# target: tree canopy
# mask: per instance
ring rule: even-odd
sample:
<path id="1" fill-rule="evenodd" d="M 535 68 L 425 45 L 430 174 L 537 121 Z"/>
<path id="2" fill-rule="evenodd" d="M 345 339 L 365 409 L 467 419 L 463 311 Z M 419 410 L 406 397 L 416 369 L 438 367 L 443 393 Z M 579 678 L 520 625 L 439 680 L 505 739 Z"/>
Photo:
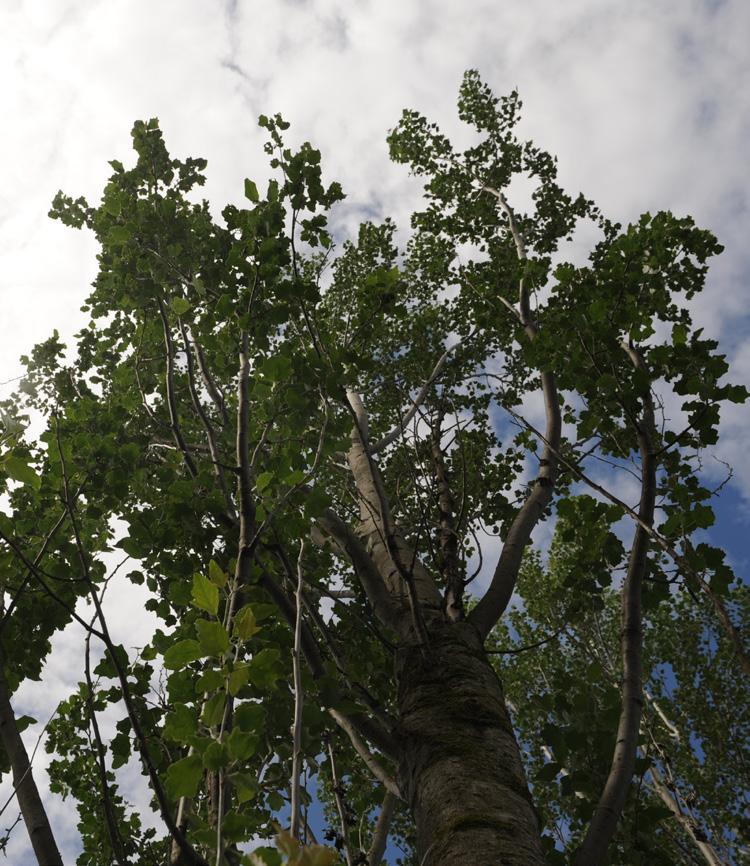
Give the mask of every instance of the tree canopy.
<path id="1" fill-rule="evenodd" d="M 248 178 L 244 206 L 229 205 L 217 216 L 200 196 L 206 161 L 170 157 L 156 119 L 134 124 L 132 166 L 117 163 L 97 205 L 59 192 L 49 215 L 97 237 L 99 270 L 84 309 L 91 318 L 68 349 L 56 334 L 30 351 L 19 392 L 2 404 L 0 717 L 5 756 L 39 863 L 60 862 L 24 753 L 10 699 L 21 681 L 40 678 L 53 635 L 75 620 L 85 630 L 80 684 L 48 725 L 51 795 L 71 796 L 78 808 L 82 864 L 192 864 L 381 862 L 386 847 L 405 864 L 737 864 L 747 857 L 747 653 L 748 589 L 705 535 L 714 518 L 702 458 L 717 441 L 721 405 L 746 399 L 746 388 L 726 381 L 726 358 L 692 321 L 688 302 L 702 290 L 718 241 L 689 218 L 659 211 L 622 227 L 587 198 L 561 189 L 553 156 L 519 136 L 519 94 L 497 99 L 474 71 L 465 74 L 457 108 L 475 137 L 462 153 L 422 114 L 406 110 L 388 138 L 391 156 L 424 182 L 423 202 L 406 233 L 389 220 L 363 223 L 353 239 L 332 236 L 329 213 L 347 207 L 341 186 L 324 180 L 320 153 L 307 142 L 296 148 L 280 115 L 259 118 L 274 178 L 263 192 Z M 104 611 L 110 581 L 145 585 L 159 625 L 146 647 L 114 644 Z M 137 760 L 158 821 L 137 812 L 116 771 Z M 572 257 L 570 240 L 582 225 L 597 236 L 586 259 Z M 555 528 L 551 546 L 533 544 L 532 532 L 545 523 Z M 29 435 L 29 418 L 41 419 L 41 435 Z M 114 737 L 99 722 L 115 717 Z"/>

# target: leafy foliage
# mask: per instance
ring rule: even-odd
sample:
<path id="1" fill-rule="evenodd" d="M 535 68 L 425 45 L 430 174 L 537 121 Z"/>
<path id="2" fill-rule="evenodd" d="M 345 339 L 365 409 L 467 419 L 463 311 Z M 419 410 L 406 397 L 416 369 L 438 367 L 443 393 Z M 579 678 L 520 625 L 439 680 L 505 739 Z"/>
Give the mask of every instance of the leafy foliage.
<path id="1" fill-rule="evenodd" d="M 132 168 L 116 162 L 98 205 L 58 192 L 49 215 L 71 227 L 92 231 L 100 244 L 99 271 L 84 309 L 91 317 L 69 352 L 56 335 L 30 352 L 19 393 L 3 404 L 0 484 L 8 502 L 0 521 L 5 609 L 1 627 L 10 687 L 39 676 L 53 635 L 77 617 L 84 597 L 98 610 L 117 555 L 134 565 L 126 579 L 145 588 L 159 626 L 139 655 L 112 645 L 102 614 L 91 622 L 107 651 L 95 675 L 61 706 L 47 742 L 53 791 L 76 799 L 83 850 L 78 863 L 163 862 L 173 839 L 186 862 L 279 863 L 272 847 L 248 854 L 249 843 L 273 838 L 293 790 L 291 720 L 301 706 L 300 754 L 326 810 L 332 848 L 302 844 L 283 831 L 278 844 L 290 865 L 324 866 L 339 857 L 365 859 L 387 786 L 404 764 L 389 751 L 404 699 L 392 665 L 400 650 L 451 617 L 464 621 L 463 592 L 486 581 L 487 534 L 509 540 L 540 487 L 551 488 L 534 521 L 556 513 L 558 526 L 549 561 L 526 551 L 517 604 L 490 637 L 489 647 L 535 645 L 506 657 L 501 669 L 551 861 L 562 862 L 579 844 L 608 772 L 621 707 L 618 602 L 630 540 L 618 520 L 633 513 L 614 491 L 581 496 L 590 462 L 600 457 L 622 473 L 643 458 L 643 406 L 654 397 L 663 410 L 652 435 L 660 509 L 651 532 L 644 592 L 647 699 L 634 780 L 608 862 L 668 864 L 696 860 L 696 839 L 708 840 L 731 863 L 745 822 L 739 807 L 749 784 L 738 747 L 747 737 L 746 697 L 737 663 L 748 593 L 700 532 L 712 524 L 711 494 L 698 471 L 703 451 L 717 441 L 721 404 L 746 398 L 745 388 L 724 382 L 726 359 L 692 322 L 685 303 L 702 290 L 717 240 L 687 217 L 648 213 L 627 228 L 610 221 L 585 197 L 561 189 L 553 156 L 516 136 L 521 104 L 517 93 L 498 100 L 473 71 L 461 86 L 458 115 L 475 130 L 475 143 L 460 154 L 424 116 L 408 110 L 388 138 L 392 157 L 424 182 L 424 204 L 402 249 L 392 220 L 361 225 L 357 237 L 335 245 L 327 218 L 344 197 L 339 184 L 323 182 L 320 153 L 307 142 L 293 150 L 282 117 L 260 117 L 274 178 L 263 192 L 248 178 L 243 206 L 228 205 L 217 218 L 197 195 L 207 163 L 170 157 L 156 119 L 134 124 Z M 115 770 L 138 760 L 167 832 L 148 830 L 119 792 Z M 553 373 L 564 430 L 557 447 L 520 414 Z M 380 540 L 367 527 L 388 501 L 396 528 L 385 544 L 387 604 L 371 588 Z M 567 241 L 585 221 L 600 237 L 584 264 L 566 261 Z M 413 864 L 415 829 L 408 804 L 397 807 L 392 830 Z M 93 742 L 97 714 L 118 714 L 115 736 L 100 744 L 105 773 Z M 381 503 L 373 507 L 356 475 L 358 441 Z M 679 810 L 688 807 L 698 835 L 664 805 L 656 775 Z M 507 204 L 515 182 L 531 190 L 527 211 Z M 37 441 L 24 434 L 31 414 L 47 424 Z M 359 739 L 335 731 L 338 717 L 359 731 Z M 725 737 L 714 737 L 718 718 L 730 717 Z M 525 468 L 538 464 L 540 476 L 523 484 Z M 351 395 L 363 396 L 364 422 Z M 401 618 L 381 614 L 398 603 Z"/>

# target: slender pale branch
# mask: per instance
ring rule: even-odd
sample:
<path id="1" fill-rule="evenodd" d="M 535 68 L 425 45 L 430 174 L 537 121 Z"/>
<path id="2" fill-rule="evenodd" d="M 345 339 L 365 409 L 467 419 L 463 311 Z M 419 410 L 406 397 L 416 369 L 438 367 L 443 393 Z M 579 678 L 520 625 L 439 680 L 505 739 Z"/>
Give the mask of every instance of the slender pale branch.
<path id="1" fill-rule="evenodd" d="M 227 510 L 231 519 L 236 521 L 236 511 L 226 483 L 224 470 L 216 442 L 216 435 L 210 419 L 204 408 L 197 390 L 193 356 L 193 351 L 197 351 L 194 341 L 190 340 L 184 321 L 178 317 L 178 322 L 186 353 L 186 359 L 188 386 L 193 406 L 200 419 L 205 432 L 208 446 L 212 461 L 213 471 L 226 504 Z"/>
<path id="2" fill-rule="evenodd" d="M 316 518 L 316 522 L 323 531 L 330 535 L 351 562 L 375 614 L 383 625 L 397 632 L 404 614 L 393 601 L 381 576 L 372 558 L 363 543 L 353 530 L 332 509 L 327 509 L 324 513 Z"/>
<path id="3" fill-rule="evenodd" d="M 558 451 L 561 443 L 562 421 L 555 376 L 551 371 L 540 371 L 541 386 L 545 409 L 546 427 L 545 445 L 539 463 L 539 470 L 531 491 L 512 523 L 505 541 L 488 590 L 468 617 L 484 637 L 488 635 L 506 608 L 513 594 L 524 551 L 533 531 L 551 500 L 558 471 Z M 509 222 L 519 264 L 523 270 L 527 260 L 525 245 L 513 211 L 501 191 L 483 185 L 484 190 L 496 197 Z M 519 283 L 519 319 L 530 341 L 536 338 L 538 327 L 532 319 L 528 289 L 522 273 Z"/>
<path id="4" fill-rule="evenodd" d="M 55 418 L 57 448 L 61 463 L 64 500 L 73 531 L 76 549 L 83 574 L 88 586 L 90 598 L 94 607 L 101 631 L 97 634 L 104 643 L 116 672 L 122 693 L 123 701 L 139 748 L 141 759 L 147 774 L 163 820 L 170 834 L 180 847 L 185 866 L 208 866 L 207 861 L 195 851 L 173 819 L 171 807 L 161 782 L 158 772 L 148 751 L 148 742 L 134 704 L 126 671 L 122 665 L 114 644 L 111 638 L 99 595 L 90 573 L 88 558 L 80 533 L 70 492 L 69 478 L 60 436 L 59 424 Z"/>
<path id="5" fill-rule="evenodd" d="M 112 801 L 107 772 L 105 757 L 105 749 L 99 726 L 94 703 L 94 686 L 91 674 L 90 661 L 90 632 L 85 637 L 85 661 L 84 670 L 87 691 L 86 696 L 86 703 L 93 734 L 96 750 L 96 754 L 105 819 L 113 857 L 118 866 L 125 866 L 130 863 L 125 853 Z"/>
<path id="6" fill-rule="evenodd" d="M 347 866 L 353 866 L 353 861 L 349 842 L 348 823 L 346 815 L 346 810 L 344 801 L 342 784 L 337 774 L 333 745 L 329 739 L 328 746 L 328 750 L 331 768 L 332 783 L 332 787 L 340 823 L 342 843 Z"/>
<path id="7" fill-rule="evenodd" d="M 229 424 L 229 416 L 226 407 L 224 396 L 216 384 L 207 366 L 202 347 L 199 341 L 195 340 L 191 332 L 190 334 L 191 340 L 196 351 L 196 360 L 205 386 L 208 393 L 221 416 L 222 422 L 225 426 Z"/>
<path id="8" fill-rule="evenodd" d="M 615 746 L 609 773 L 584 839 L 575 859 L 576 866 L 598 866 L 603 861 L 621 815 L 634 772 L 643 702 L 642 687 L 642 585 L 648 570 L 648 552 L 651 535 L 645 530 L 653 524 L 656 495 L 656 463 L 653 444 L 654 408 L 651 394 L 648 390 L 643 398 L 643 409 L 641 417 L 636 423 L 636 433 L 641 460 L 641 495 L 638 513 L 640 522 L 635 529 L 626 576 L 621 593 L 622 602 L 621 625 L 621 653 L 623 676 L 621 689 L 622 701 Z M 636 369 L 648 375 L 648 370 L 640 354 L 632 344 L 622 344 Z"/>
<path id="9" fill-rule="evenodd" d="M 657 529 L 643 521 L 638 512 L 610 491 L 590 478 L 578 465 L 565 457 L 559 448 L 553 450 L 558 462 L 589 487 L 617 506 L 640 526 L 651 538 L 675 563 L 687 578 L 693 581 L 707 595 L 713 606 L 720 623 L 731 643 L 744 673 L 750 677 L 750 658 L 739 631 L 732 621 L 721 598 L 713 591 L 708 583 Z M 552 447 L 545 435 L 518 413 L 511 409 L 504 407 L 514 418 L 548 447 Z"/>
<path id="10" fill-rule="evenodd" d="M 398 798 L 402 798 L 398 785 L 390 774 L 371 752 L 364 741 L 359 735 L 351 719 L 333 708 L 329 708 L 328 712 L 336 722 L 348 736 L 355 750 L 372 773 L 384 786 L 388 790 Z"/>
<path id="11" fill-rule="evenodd" d="M 377 820 L 367 857 L 367 866 L 380 866 L 384 856 L 387 845 L 389 831 L 396 805 L 397 797 L 389 789 L 385 794 Z"/>
<path id="12" fill-rule="evenodd" d="M 182 454 L 185 465 L 189 473 L 194 479 L 197 475 L 197 468 L 183 435 L 179 424 L 176 399 L 174 391 L 174 349 L 169 325 L 164 304 L 161 298 L 157 298 L 159 311 L 162 324 L 166 358 L 165 385 L 170 421 L 170 427 L 177 446 Z"/>
<path id="13" fill-rule="evenodd" d="M 460 340 L 445 350 L 436 363 L 430 375 L 421 388 L 408 410 L 395 426 L 378 441 L 370 445 L 370 453 L 374 454 L 382 450 L 397 440 L 404 432 L 407 426 L 413 419 L 429 393 L 430 389 L 439 376 L 445 364 L 451 355 L 463 344 L 464 340 Z"/>

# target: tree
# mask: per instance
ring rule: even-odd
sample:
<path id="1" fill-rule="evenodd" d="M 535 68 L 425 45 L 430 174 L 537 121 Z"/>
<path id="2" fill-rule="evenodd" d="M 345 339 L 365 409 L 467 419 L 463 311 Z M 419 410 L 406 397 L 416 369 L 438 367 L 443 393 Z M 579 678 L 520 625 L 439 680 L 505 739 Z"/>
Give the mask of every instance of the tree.
<path id="1" fill-rule="evenodd" d="M 459 115 L 474 127 L 477 141 L 462 154 L 423 116 L 407 110 L 389 138 L 392 157 L 425 181 L 425 202 L 402 249 L 393 222 L 366 223 L 337 250 L 328 228 L 328 212 L 344 198 L 338 184 L 323 185 L 319 151 L 286 145 L 282 117 L 260 117 L 275 178 L 262 197 L 254 181 L 245 181 L 246 207 L 226 206 L 219 221 L 195 195 L 206 161 L 170 158 L 156 120 L 134 125 L 135 166 L 116 163 L 98 206 L 58 193 L 50 215 L 96 234 L 100 269 L 86 306 L 90 319 L 69 356 L 56 334 L 30 354 L 20 394 L 3 406 L 7 511 L 0 518 L 6 608 L 1 627 L 9 694 L 24 677 L 38 677 L 52 634 L 75 618 L 86 631 L 85 678 L 49 725 L 53 790 L 76 798 L 83 849 L 80 864 L 279 862 L 274 848 L 243 855 L 247 841 L 270 838 L 278 821 L 291 827 L 279 840 L 291 862 L 332 862 L 332 851 L 297 844 L 312 839 L 305 780 L 310 774 L 331 826 L 330 841 L 346 863 L 379 863 L 390 831 L 420 866 L 468 864 L 637 863 L 658 846 L 662 863 L 707 846 L 730 862 L 740 829 L 737 800 L 748 788 L 726 777 L 744 765 L 728 742 L 702 763 L 690 755 L 694 721 L 711 726 L 691 676 L 701 670 L 717 696 L 729 685 L 741 703 L 748 662 L 741 638 L 747 595 L 718 552 L 699 536 L 714 518 L 699 470 L 701 453 L 716 442 L 720 403 L 745 400 L 745 388 L 723 383 L 727 362 L 693 325 L 685 303 L 703 288 L 708 260 L 721 250 L 712 234 L 664 211 L 624 228 L 557 184 L 555 159 L 515 133 L 521 104 L 516 93 L 498 100 L 472 71 L 460 88 Z M 101 603 L 119 550 L 130 560 L 129 581 L 147 585 L 160 626 L 146 648 L 114 645 Z M 147 829 L 119 790 L 115 771 L 136 755 L 165 831 Z M 633 507 L 589 475 L 595 458 L 636 475 L 641 501 Z M 564 261 L 565 243 L 583 221 L 600 233 L 585 265 Z M 556 514 L 558 531 L 548 566 L 531 551 L 532 531 Z M 488 557 L 499 536 L 500 550 L 486 592 L 470 596 L 478 556 Z M 701 788 L 693 805 L 707 821 L 684 814 L 680 783 Z M 48 426 L 36 442 L 23 433 L 28 412 L 40 413 Z M 97 718 L 106 709 L 119 711 L 115 737 L 106 741 Z M 536 398 L 544 404 L 544 431 L 520 411 Z M 526 210 L 511 203 L 516 180 L 534 188 Z M 689 630 L 694 651 L 677 660 L 673 642 Z M 663 719 L 684 733 L 663 753 Z M 0 692 L 0 730 L 14 713 Z M 93 670 L 88 657 L 92 640 L 105 649 Z M 90 623 L 75 607 L 81 597 L 92 606 Z M 707 671 L 705 642 L 722 664 Z"/>

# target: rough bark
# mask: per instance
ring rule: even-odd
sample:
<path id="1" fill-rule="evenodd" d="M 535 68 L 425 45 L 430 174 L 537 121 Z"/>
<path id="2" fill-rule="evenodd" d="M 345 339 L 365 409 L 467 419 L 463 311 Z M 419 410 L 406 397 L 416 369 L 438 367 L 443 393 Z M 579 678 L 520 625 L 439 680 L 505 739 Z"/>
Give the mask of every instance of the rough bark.
<path id="1" fill-rule="evenodd" d="M 397 654 L 398 697 L 400 716 L 397 736 L 402 745 L 399 766 L 399 786 L 410 806 L 417 827 L 417 861 L 423 866 L 538 866 L 544 864 L 536 818 L 499 679 L 485 656 L 478 631 L 465 622 L 432 626 L 429 658 L 425 658 L 418 647 L 403 647 Z"/>
<path id="2" fill-rule="evenodd" d="M 18 729 L 14 712 L 11 703 L 7 682 L 5 678 L 3 653 L 0 653 L 0 738 L 11 765 L 14 787 L 23 819 L 31 842 L 38 866 L 62 866 L 62 860 L 34 779 L 28 754 Z"/>

